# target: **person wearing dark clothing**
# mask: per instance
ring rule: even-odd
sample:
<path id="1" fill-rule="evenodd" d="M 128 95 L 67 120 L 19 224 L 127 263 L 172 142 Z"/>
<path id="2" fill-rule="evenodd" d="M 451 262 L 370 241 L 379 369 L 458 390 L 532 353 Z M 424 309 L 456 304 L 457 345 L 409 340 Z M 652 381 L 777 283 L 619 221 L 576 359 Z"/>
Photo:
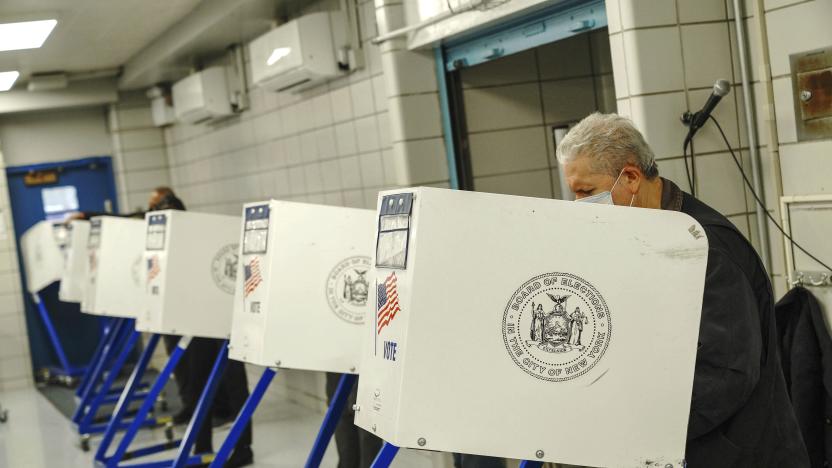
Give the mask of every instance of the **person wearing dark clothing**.
<path id="1" fill-rule="evenodd" d="M 222 339 L 193 337 L 188 348 L 191 353 L 191 359 L 188 365 L 189 373 L 188 377 L 189 387 L 197 391 L 195 396 L 197 400 L 204 389 L 217 357 L 226 341 Z M 225 369 L 215 396 L 215 402 L 225 400 L 228 408 L 235 415 L 239 413 L 249 396 L 247 377 L 243 362 L 228 359 Z M 233 468 L 247 465 L 253 463 L 253 454 L 250 447 L 252 442 L 252 429 L 250 421 L 242 433 L 231 456 L 224 466 L 228 468 Z M 213 452 L 212 437 L 212 425 L 210 419 L 206 419 L 197 434 L 193 452 L 199 454 Z"/>
<path id="2" fill-rule="evenodd" d="M 818 302 L 808 289 L 797 287 L 786 294 L 775 306 L 775 311 L 783 370 L 787 387 L 808 452 L 812 468 L 828 467 L 832 462 L 832 338 Z"/>
<path id="3" fill-rule="evenodd" d="M 334 436 L 339 459 L 337 468 L 369 468 L 383 445 L 383 441 L 376 436 L 360 428 L 354 424 L 355 413 L 353 409 L 356 399 L 358 385 L 356 383 L 353 387 L 342 415 L 337 424 Z M 326 373 L 326 385 L 327 403 L 330 403 L 337 389 L 341 376 L 337 373 Z"/>
<path id="4" fill-rule="evenodd" d="M 679 211 L 693 217 L 702 227 L 703 233 L 691 225 L 691 236 L 706 236 L 709 248 L 685 456 L 690 468 L 771 467 L 805 468 L 809 466 L 808 455 L 787 393 L 778 351 L 773 294 L 768 275 L 752 246 L 730 221 L 716 211 L 680 189 L 670 181 L 659 177 L 654 155 L 641 134 L 628 119 L 614 114 L 596 114 L 589 116 L 572 128 L 558 146 L 557 157 L 563 168 L 567 181 L 577 200 L 608 204 Z M 673 291 L 658 291 L 659 295 Z"/>

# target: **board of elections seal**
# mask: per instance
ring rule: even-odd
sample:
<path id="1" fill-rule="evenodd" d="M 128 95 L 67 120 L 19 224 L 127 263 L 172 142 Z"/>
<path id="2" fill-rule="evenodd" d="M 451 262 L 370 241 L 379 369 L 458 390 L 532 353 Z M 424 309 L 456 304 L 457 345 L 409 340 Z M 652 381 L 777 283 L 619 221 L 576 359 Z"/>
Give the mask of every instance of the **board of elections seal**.
<path id="1" fill-rule="evenodd" d="M 219 289 L 223 292 L 234 295 L 236 284 L 236 277 L 238 265 L 238 256 L 239 244 L 235 243 L 223 246 L 214 256 L 211 263 L 211 272 L 213 280 Z"/>
<path id="2" fill-rule="evenodd" d="M 507 351 L 515 363 L 525 372 L 541 380 L 560 382 L 576 379 L 590 371 L 602 358 L 610 341 L 612 325 L 610 312 L 602 295 L 592 284 L 577 276 L 567 273 L 552 272 L 532 278 L 515 291 L 505 308 L 502 323 L 502 334 Z"/>
<path id="3" fill-rule="evenodd" d="M 352 256 L 341 261 L 335 266 L 327 277 L 326 288 L 326 295 L 329 306 L 336 316 L 351 324 L 363 324 L 367 309 L 370 288 L 367 277 L 371 264 L 371 259 L 367 256 Z"/>

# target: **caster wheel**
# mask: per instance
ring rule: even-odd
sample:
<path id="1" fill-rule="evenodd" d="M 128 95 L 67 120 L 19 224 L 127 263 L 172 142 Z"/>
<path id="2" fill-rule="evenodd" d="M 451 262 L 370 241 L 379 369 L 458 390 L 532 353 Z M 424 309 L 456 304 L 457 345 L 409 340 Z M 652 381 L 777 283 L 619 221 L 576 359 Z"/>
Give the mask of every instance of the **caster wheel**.
<path id="1" fill-rule="evenodd" d="M 80 445 L 82 451 L 87 452 L 90 450 L 90 436 L 87 434 L 81 436 Z"/>
<path id="2" fill-rule="evenodd" d="M 164 430 L 164 434 L 167 441 L 170 442 L 174 440 L 174 435 L 173 426 L 169 423 L 165 426 Z"/>

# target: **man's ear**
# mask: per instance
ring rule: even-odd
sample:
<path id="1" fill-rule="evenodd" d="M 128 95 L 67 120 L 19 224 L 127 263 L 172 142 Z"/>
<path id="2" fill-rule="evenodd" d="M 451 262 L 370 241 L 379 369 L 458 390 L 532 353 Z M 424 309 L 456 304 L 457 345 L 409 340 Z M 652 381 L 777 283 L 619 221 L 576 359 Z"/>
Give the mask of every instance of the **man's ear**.
<path id="1" fill-rule="evenodd" d="M 626 164 L 622 171 L 622 181 L 627 188 L 628 191 L 632 194 L 636 194 L 639 192 L 640 186 L 644 179 L 644 175 L 638 167 L 634 165 Z"/>

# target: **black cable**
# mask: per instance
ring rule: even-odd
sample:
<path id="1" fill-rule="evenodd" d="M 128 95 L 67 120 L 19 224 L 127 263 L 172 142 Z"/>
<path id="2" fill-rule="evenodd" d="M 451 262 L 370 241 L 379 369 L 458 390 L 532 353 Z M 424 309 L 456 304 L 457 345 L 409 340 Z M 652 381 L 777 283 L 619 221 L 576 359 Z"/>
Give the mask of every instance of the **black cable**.
<path id="1" fill-rule="evenodd" d="M 694 140 L 693 135 L 689 143 L 690 149 L 691 171 L 691 177 L 692 187 L 694 191 L 697 184 L 697 170 L 695 160 L 695 151 Z M 691 194 L 695 197 L 695 191 Z"/>
<path id="2" fill-rule="evenodd" d="M 769 212 L 765 204 L 756 192 L 744 171 L 729 142 L 719 122 L 711 115 L 709 117 L 714 123 L 718 129 L 746 185 L 751 192 L 756 201 L 762 208 L 767 217 L 782 234 L 789 240 L 791 244 L 809 257 L 828 270 L 832 271 L 832 268 L 805 249 L 790 236 L 784 230 Z"/>
<path id="3" fill-rule="evenodd" d="M 695 197 L 695 189 L 692 177 L 691 176 L 691 171 L 688 164 L 688 160 L 687 149 L 691 142 L 692 138 L 692 132 L 689 131 L 684 141 L 683 146 L 683 160 L 684 162 L 687 181 L 688 182 L 691 195 Z"/>

